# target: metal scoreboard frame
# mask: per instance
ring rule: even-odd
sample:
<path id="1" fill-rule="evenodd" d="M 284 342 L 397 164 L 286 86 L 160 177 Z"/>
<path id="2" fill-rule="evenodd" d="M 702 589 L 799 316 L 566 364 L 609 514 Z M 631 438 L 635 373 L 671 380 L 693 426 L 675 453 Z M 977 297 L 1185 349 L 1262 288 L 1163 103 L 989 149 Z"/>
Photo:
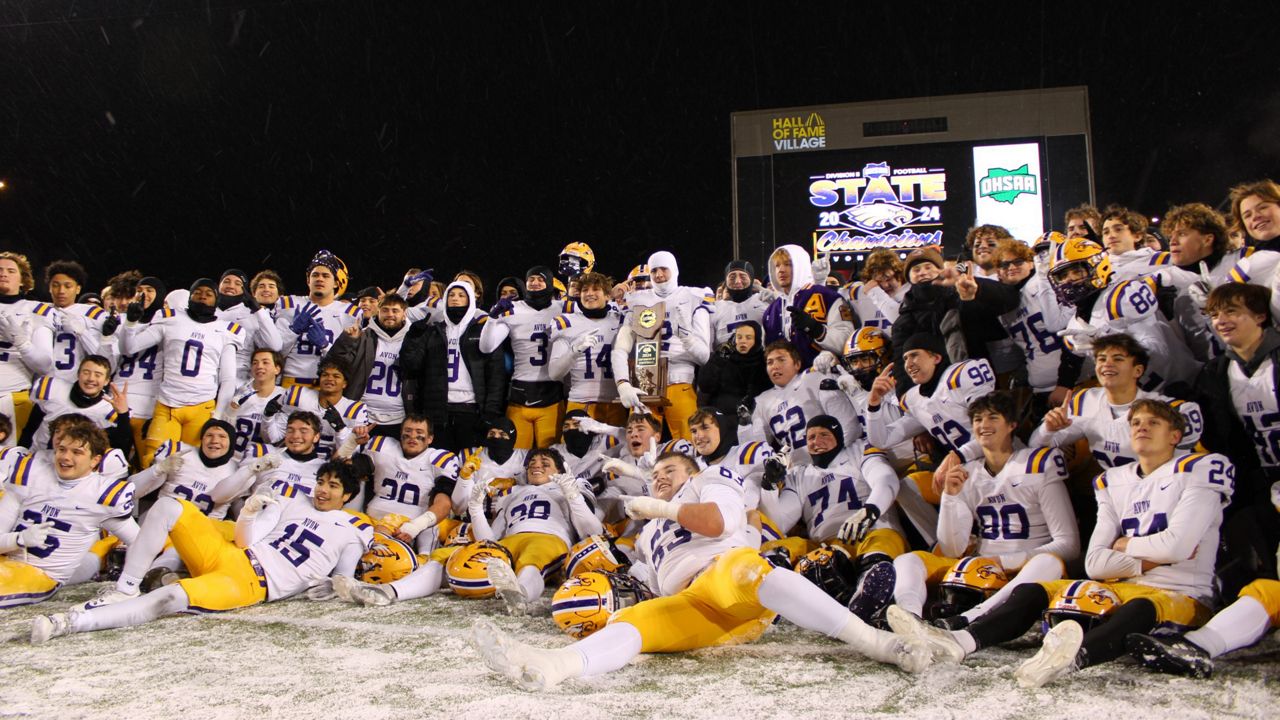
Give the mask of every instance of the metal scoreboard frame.
<path id="1" fill-rule="evenodd" d="M 764 265 L 773 248 L 790 242 L 830 257 L 835 268 L 851 269 L 874 248 L 889 247 L 903 254 L 918 246 L 939 245 L 950 255 L 959 251 L 966 228 L 988 222 L 1009 227 L 1014 236 L 1027 241 L 1060 223 L 1064 210 L 1084 202 L 1095 203 L 1087 86 L 944 96 L 736 112 L 731 115 L 731 135 L 734 257 Z"/>

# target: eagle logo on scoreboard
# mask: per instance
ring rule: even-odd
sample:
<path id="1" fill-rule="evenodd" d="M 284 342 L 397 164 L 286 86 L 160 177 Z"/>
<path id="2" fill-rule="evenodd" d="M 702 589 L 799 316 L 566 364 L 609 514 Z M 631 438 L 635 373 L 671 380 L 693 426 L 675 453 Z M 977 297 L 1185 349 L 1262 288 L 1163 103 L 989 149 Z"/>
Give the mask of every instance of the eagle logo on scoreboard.
<path id="1" fill-rule="evenodd" d="M 810 204 L 819 209 L 817 227 L 814 231 L 814 251 L 821 253 L 871 250 L 879 247 L 908 248 L 942 244 L 941 205 L 947 198 L 945 169 L 917 168 L 893 168 L 886 162 L 866 163 L 860 171 L 827 173 L 810 177 Z"/>

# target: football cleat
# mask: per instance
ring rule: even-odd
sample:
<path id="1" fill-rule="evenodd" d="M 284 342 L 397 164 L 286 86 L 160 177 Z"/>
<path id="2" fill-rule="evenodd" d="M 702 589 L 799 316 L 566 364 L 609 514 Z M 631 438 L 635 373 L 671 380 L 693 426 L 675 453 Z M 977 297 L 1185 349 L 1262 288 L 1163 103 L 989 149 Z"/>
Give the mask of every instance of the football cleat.
<path id="1" fill-rule="evenodd" d="M 113 586 L 109 585 L 100 589 L 94 597 L 82 605 L 82 610 L 88 610 L 113 604 L 138 597 L 138 593 L 131 594 L 119 591 Z"/>
<path id="2" fill-rule="evenodd" d="M 531 647 L 506 636 L 490 621 L 482 619 L 473 623 L 471 635 L 472 644 L 479 652 L 488 667 L 516 683 L 521 689 L 532 692 L 543 691 L 553 687 L 563 680 L 581 672 L 581 661 L 576 651 L 548 650 Z"/>
<path id="3" fill-rule="evenodd" d="M 366 606 L 386 606 L 394 603 L 397 597 L 394 589 L 385 584 L 373 584 L 361 582 L 352 578 L 340 575 L 333 575 L 332 582 L 334 593 L 340 600 Z"/>
<path id="4" fill-rule="evenodd" d="M 514 561 L 509 549 L 495 542 L 489 541 L 478 541 L 460 548 L 451 555 L 446 564 L 445 573 L 449 585 L 457 596 L 471 598 L 487 598 L 495 595 L 495 590 L 489 579 L 487 563 L 490 559 L 499 558 L 514 566 Z"/>
<path id="5" fill-rule="evenodd" d="M 517 616 L 530 614 L 530 600 L 526 595 L 510 563 L 503 558 L 491 558 L 486 563 L 487 579 L 506 606 L 508 613 Z"/>
<path id="6" fill-rule="evenodd" d="M 1161 637 L 1131 632 L 1126 638 L 1126 648 L 1129 654 L 1147 669 L 1165 673 L 1200 678 L 1209 678 L 1214 670 L 1214 663 L 1208 652 L 1182 636 Z"/>
<path id="7" fill-rule="evenodd" d="M 918 674 L 928 668 L 933 662 L 933 656 L 932 649 L 928 642 L 918 638 L 896 637 L 895 641 L 893 662 L 902 670 L 909 673 Z"/>
<path id="8" fill-rule="evenodd" d="M 945 617 L 940 617 L 936 618 L 931 621 L 934 626 L 949 631 L 956 631 L 966 629 L 971 621 L 963 615 L 958 614 Z"/>
<path id="9" fill-rule="evenodd" d="M 33 621 L 30 638 L 30 644 L 35 645 L 42 644 L 52 638 L 66 635 L 74 632 L 72 627 L 75 617 L 78 613 L 74 610 L 66 613 L 59 613 L 48 615 L 37 616 Z"/>
<path id="10" fill-rule="evenodd" d="M 885 609 L 892 599 L 896 578 L 896 571 L 891 561 L 882 561 L 874 564 L 864 572 L 859 579 L 852 597 L 848 604 L 848 609 L 866 623 L 870 624 L 875 616 Z"/>
<path id="11" fill-rule="evenodd" d="M 182 578 L 181 574 L 176 571 L 169 568 L 161 567 L 156 567 L 148 571 L 144 576 L 140 586 L 140 591 L 144 594 L 177 582 Z"/>
<path id="12" fill-rule="evenodd" d="M 397 538 L 375 531 L 374 539 L 368 551 L 361 557 L 356 570 L 356 578 L 363 582 L 375 584 L 383 584 L 392 582 L 408 575 L 419 567 L 420 560 L 415 550 L 407 544 Z"/>
<path id="13" fill-rule="evenodd" d="M 1078 657 L 1083 641 L 1084 631 L 1080 624 L 1073 620 L 1065 620 L 1055 625 L 1045 636 L 1041 648 L 1036 655 L 1023 663 L 1015 672 L 1015 677 L 1020 687 L 1027 688 L 1038 688 L 1056 680 L 1078 669 Z"/>
<path id="14" fill-rule="evenodd" d="M 896 605 L 890 605 L 885 616 L 891 628 L 895 634 L 924 641 L 929 647 L 934 662 L 952 664 L 957 664 L 964 660 L 965 652 L 956 639 L 947 631 L 930 626 L 910 612 Z"/>

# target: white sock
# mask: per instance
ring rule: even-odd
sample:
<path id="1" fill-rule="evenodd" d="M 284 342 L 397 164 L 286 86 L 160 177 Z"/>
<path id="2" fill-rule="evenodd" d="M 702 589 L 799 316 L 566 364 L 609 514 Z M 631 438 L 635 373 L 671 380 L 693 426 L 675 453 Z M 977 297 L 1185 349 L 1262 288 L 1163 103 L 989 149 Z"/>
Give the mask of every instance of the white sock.
<path id="1" fill-rule="evenodd" d="M 923 606 L 927 597 L 926 574 L 924 562 L 917 556 L 911 553 L 907 553 L 899 556 L 893 561 L 896 573 L 894 593 L 894 603 L 917 616 L 921 616 L 923 612 Z"/>
<path id="2" fill-rule="evenodd" d="M 84 632 L 138 625 L 168 615 L 177 613 L 189 608 L 188 598 L 181 586 L 174 584 L 135 598 L 77 613 L 74 617 L 73 628 L 76 632 Z"/>
<path id="3" fill-rule="evenodd" d="M 178 500 L 166 497 L 157 500 L 147 514 L 143 521 L 134 543 L 128 548 L 124 565 L 116 587 L 119 591 L 130 594 L 139 593 L 142 578 L 163 549 L 169 533 L 181 515 L 183 508 Z"/>
<path id="4" fill-rule="evenodd" d="M 536 602 L 541 596 L 545 588 L 545 582 L 540 569 L 535 566 L 525 566 L 518 571 L 517 579 L 527 599 L 531 602 Z"/>
<path id="5" fill-rule="evenodd" d="M 445 567 L 439 562 L 432 560 L 427 563 L 405 577 L 390 583 L 390 587 L 395 591 L 398 600 L 403 601 L 426 597 L 437 591 L 441 586 L 441 581 Z"/>
<path id="6" fill-rule="evenodd" d="M 1266 609 L 1256 598 L 1249 596 L 1242 596 L 1235 602 L 1215 615 L 1204 627 L 1186 634 L 1186 638 L 1205 650 L 1213 657 L 1257 643 L 1271 627 L 1270 617 Z"/>
<path id="7" fill-rule="evenodd" d="M 580 664 L 572 674 L 563 677 L 586 677 L 604 674 L 617 670 L 625 666 L 641 652 L 642 640 L 639 630 L 633 625 L 622 621 L 609 624 L 604 628 L 564 649 L 574 653 L 579 659 Z"/>
<path id="8" fill-rule="evenodd" d="M 962 648 L 967 656 L 977 651 L 977 647 L 976 642 L 971 634 L 966 630 L 952 632 L 952 635 Z"/>
<path id="9" fill-rule="evenodd" d="M 834 638 L 838 636 L 852 615 L 847 609 L 802 576 L 792 571 L 781 568 L 775 568 L 764 576 L 757 589 L 757 598 L 760 604 L 799 626 Z"/>
<path id="10" fill-rule="evenodd" d="M 1048 553 L 1041 553 L 1030 559 L 1005 586 L 981 603 L 962 613 L 962 616 L 972 621 L 1003 604 L 1018 586 L 1034 582 L 1048 581 L 1062 579 L 1063 563 L 1055 556 Z"/>

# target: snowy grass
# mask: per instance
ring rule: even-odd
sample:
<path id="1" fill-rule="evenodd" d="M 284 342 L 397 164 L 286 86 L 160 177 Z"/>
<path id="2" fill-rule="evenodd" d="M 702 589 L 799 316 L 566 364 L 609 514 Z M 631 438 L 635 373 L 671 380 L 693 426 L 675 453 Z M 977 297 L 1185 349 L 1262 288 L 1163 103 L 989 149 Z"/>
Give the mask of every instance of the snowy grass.
<path id="1" fill-rule="evenodd" d="M 1280 695 L 1280 640 L 1273 636 L 1220 662 L 1213 680 L 1199 681 L 1150 674 L 1126 659 L 1085 671 L 1041 690 L 1018 690 L 1011 672 L 1035 647 L 1031 639 L 978 654 L 963 667 L 936 667 L 917 677 L 859 658 L 839 644 L 780 622 L 755 644 L 678 655 L 650 656 L 611 676 L 567 683 L 544 695 L 525 694 L 489 672 L 466 641 L 471 619 L 482 612 L 526 641 L 547 646 L 568 644 L 548 617 L 509 619 L 496 601 L 467 601 L 446 594 L 383 609 L 295 600 L 215 616 L 170 618 L 146 626 L 59 638 L 39 648 L 26 644 L 32 617 L 65 609 L 92 596 L 99 584 L 69 588 L 45 605 L 2 611 L 0 621 L 0 718 L 309 718 L 550 718 L 848 718 L 856 716 L 980 720 L 1058 718 L 1085 720 L 1151 718 L 1274 718 Z"/>

